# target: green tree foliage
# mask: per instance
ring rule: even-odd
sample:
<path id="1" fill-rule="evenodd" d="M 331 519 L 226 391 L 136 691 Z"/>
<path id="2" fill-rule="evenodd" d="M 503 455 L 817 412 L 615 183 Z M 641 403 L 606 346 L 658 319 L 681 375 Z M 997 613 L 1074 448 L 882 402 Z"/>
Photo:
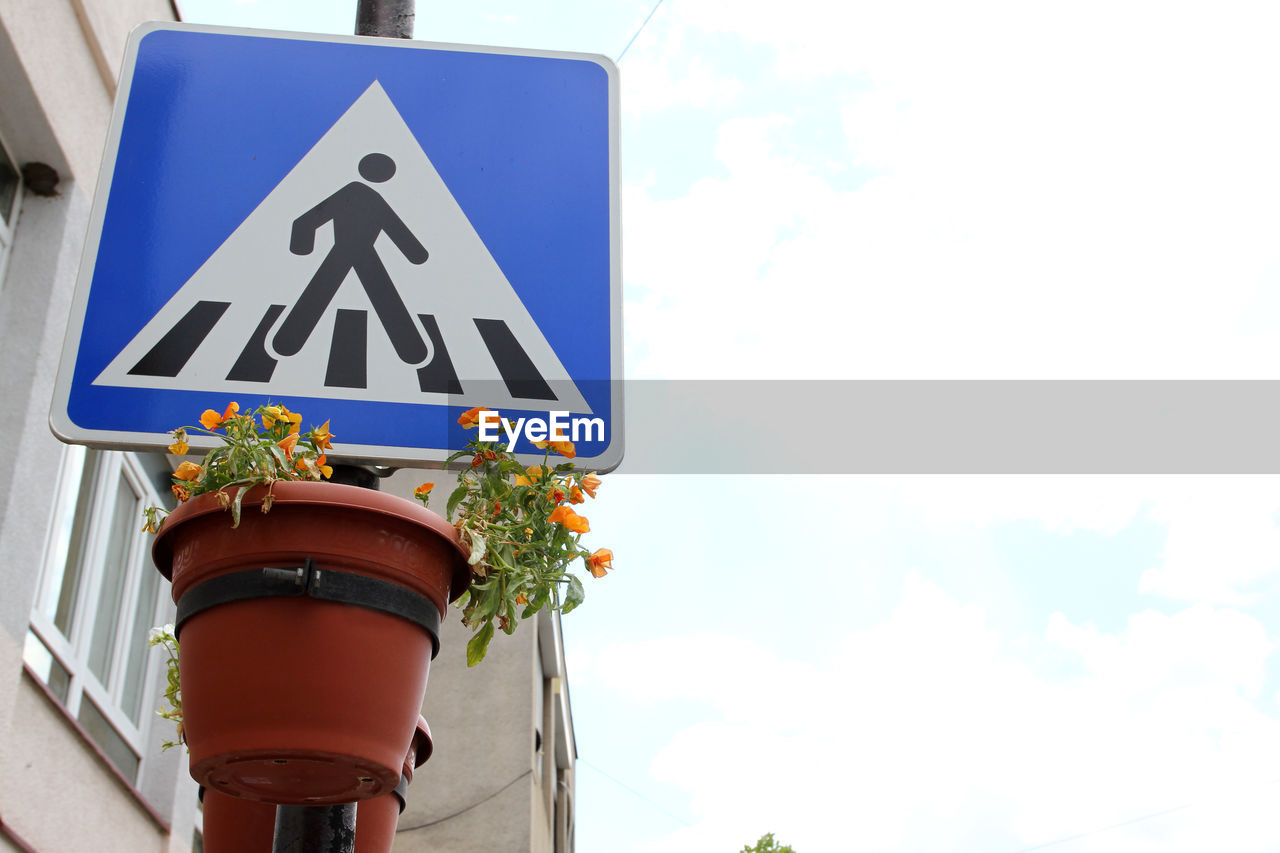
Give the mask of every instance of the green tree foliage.
<path id="1" fill-rule="evenodd" d="M 740 853 L 797 853 L 790 845 L 781 844 L 775 840 L 773 833 L 768 833 L 764 835 L 753 845 L 744 846 Z"/>

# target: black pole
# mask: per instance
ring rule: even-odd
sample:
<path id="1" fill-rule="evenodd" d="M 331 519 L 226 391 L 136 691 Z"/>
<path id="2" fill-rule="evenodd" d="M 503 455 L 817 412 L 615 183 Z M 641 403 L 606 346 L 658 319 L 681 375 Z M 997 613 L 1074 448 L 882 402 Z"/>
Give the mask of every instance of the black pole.
<path id="1" fill-rule="evenodd" d="M 415 0 L 358 0 L 355 28 L 355 35 L 401 38 L 413 38 L 415 14 Z"/>
<path id="2" fill-rule="evenodd" d="M 357 0 L 357 7 L 354 34 L 362 36 L 385 37 L 410 39 L 413 35 L 415 19 L 415 0 Z M 330 482 L 354 485 L 375 490 L 379 489 L 378 475 L 365 466 L 337 464 Z"/>
<path id="3" fill-rule="evenodd" d="M 352 853 L 355 843 L 357 803 L 335 806 L 299 806 L 277 805 L 276 812 L 273 853 Z"/>
<path id="4" fill-rule="evenodd" d="M 272 853 L 354 853 L 357 811 L 357 802 L 332 806 L 277 806 Z M 357 0 L 355 35 L 400 38 L 413 38 L 416 0 Z M 333 479 L 377 490 L 379 485 L 376 474 L 360 466 L 336 465 Z"/>

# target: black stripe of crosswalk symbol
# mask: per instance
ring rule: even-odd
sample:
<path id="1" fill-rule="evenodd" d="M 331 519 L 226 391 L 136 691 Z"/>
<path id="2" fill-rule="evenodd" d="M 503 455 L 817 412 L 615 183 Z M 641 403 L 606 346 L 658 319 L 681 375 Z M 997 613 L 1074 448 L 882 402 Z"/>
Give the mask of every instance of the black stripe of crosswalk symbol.
<path id="1" fill-rule="evenodd" d="M 357 388 L 362 389 L 367 387 L 367 312 L 362 310 L 338 309 L 333 330 L 326 374 L 324 384 L 328 387 Z"/>
<path id="2" fill-rule="evenodd" d="M 269 382 L 278 362 L 266 350 L 266 337 L 272 326 L 286 307 L 282 305 L 270 305 L 226 378 L 231 381 Z"/>
<path id="3" fill-rule="evenodd" d="M 463 393 L 463 389 L 443 340 L 439 327 L 434 315 L 420 314 L 419 319 L 427 333 L 433 355 L 431 361 L 417 370 L 420 390 L 425 393 L 444 393 L 458 395 Z"/>
<path id="4" fill-rule="evenodd" d="M 558 399 L 504 321 L 499 319 L 485 319 L 475 318 L 474 322 L 511 396 L 518 399 L 545 400 L 554 400 Z"/>
<path id="5" fill-rule="evenodd" d="M 230 303 L 201 300 L 195 304 L 137 363 L 129 372 L 130 375 L 165 377 L 176 377 L 228 308 Z"/>

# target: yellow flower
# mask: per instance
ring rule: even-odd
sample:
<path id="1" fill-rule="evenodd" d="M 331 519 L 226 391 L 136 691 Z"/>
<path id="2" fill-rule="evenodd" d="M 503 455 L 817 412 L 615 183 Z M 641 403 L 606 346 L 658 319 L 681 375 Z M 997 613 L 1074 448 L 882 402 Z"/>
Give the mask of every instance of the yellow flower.
<path id="1" fill-rule="evenodd" d="M 314 441 L 318 449 L 331 449 L 331 440 L 334 436 L 330 431 L 330 421 L 328 419 L 322 426 L 313 430 L 312 435 Z"/>
<path id="2" fill-rule="evenodd" d="M 178 428 L 171 433 L 174 441 L 169 447 L 170 452 L 176 455 L 185 455 L 189 450 L 189 446 L 187 442 L 187 434 L 184 428 Z"/>
<path id="3" fill-rule="evenodd" d="M 326 455 L 322 454 L 316 459 L 316 464 L 323 475 L 326 479 L 331 478 L 333 471 L 332 466 L 328 465 Z"/>
<path id="4" fill-rule="evenodd" d="M 589 556 L 585 558 L 588 570 L 594 578 L 598 578 L 603 577 L 612 567 L 611 563 L 613 556 L 611 549 L 598 549 Z"/>
<path id="5" fill-rule="evenodd" d="M 173 474 L 174 478 L 186 481 L 194 481 L 200 474 L 202 470 L 201 466 L 195 463 L 188 461 L 183 461 Z"/>
<path id="6" fill-rule="evenodd" d="M 263 408 L 262 421 L 264 429 L 271 429 L 274 425 L 277 419 L 281 417 L 284 411 L 283 407 L 279 406 L 268 406 Z"/>
<path id="7" fill-rule="evenodd" d="M 238 412 L 240 407 L 237 402 L 231 401 L 223 413 L 220 417 L 215 410 L 209 409 L 205 410 L 202 414 L 200 420 L 203 427 L 208 430 L 215 430 L 221 427 L 223 423 L 229 419 Z"/>
<path id="8" fill-rule="evenodd" d="M 556 507 L 547 519 L 549 523 L 559 523 L 571 531 L 577 533 L 584 533 L 589 531 L 588 519 L 579 515 L 570 508 L 564 505 Z"/>

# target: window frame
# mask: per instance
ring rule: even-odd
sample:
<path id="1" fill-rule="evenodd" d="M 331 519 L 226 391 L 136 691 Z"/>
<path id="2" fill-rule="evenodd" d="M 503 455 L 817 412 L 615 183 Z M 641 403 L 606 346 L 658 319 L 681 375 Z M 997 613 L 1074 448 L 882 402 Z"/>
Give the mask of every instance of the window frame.
<path id="1" fill-rule="evenodd" d="M 17 182 L 15 194 L 10 211 L 0 211 L 0 289 L 3 288 L 9 258 L 12 253 L 14 237 L 22 206 L 25 185 L 22 176 L 21 169 L 2 133 L 0 135 L 0 150 L 13 166 L 17 177 Z M 5 216 L 6 212 L 10 216 L 7 222 Z"/>
<path id="2" fill-rule="evenodd" d="M 118 608 L 114 609 L 113 644 L 106 668 L 105 685 L 92 670 L 91 658 L 101 587 L 107 573 L 106 556 L 110 547 L 120 485 L 124 483 L 133 494 L 135 507 L 162 503 L 136 454 L 106 451 L 90 452 L 74 445 L 64 449 L 36 596 L 30 616 L 29 630 L 67 676 L 65 695 L 59 700 L 66 712 L 85 729 L 82 713 L 86 697 L 137 759 L 131 782 L 138 786 L 147 766 L 148 736 L 159 694 L 159 657 L 147 652 L 137 687 L 141 692 L 136 724 L 126 710 L 129 657 L 136 647 L 129 634 L 137 618 L 144 618 L 151 627 L 166 618 L 165 585 L 157 584 L 150 604 L 138 600 L 146 572 L 155 572 L 147 557 L 150 536 L 142 529 L 140 511 L 137 524 L 129 524 Z M 76 525 L 84 525 L 84 538 L 76 583 L 72 593 L 68 633 L 64 635 L 49 612 L 57 606 L 65 573 L 68 550 Z M 79 487 L 90 476 L 93 495 L 86 520 L 75 518 Z M 31 667 L 47 685 L 49 674 Z M 128 779 L 131 773 L 117 764 L 116 768 Z M 94 739 L 99 748 L 110 754 L 108 746 Z"/>

